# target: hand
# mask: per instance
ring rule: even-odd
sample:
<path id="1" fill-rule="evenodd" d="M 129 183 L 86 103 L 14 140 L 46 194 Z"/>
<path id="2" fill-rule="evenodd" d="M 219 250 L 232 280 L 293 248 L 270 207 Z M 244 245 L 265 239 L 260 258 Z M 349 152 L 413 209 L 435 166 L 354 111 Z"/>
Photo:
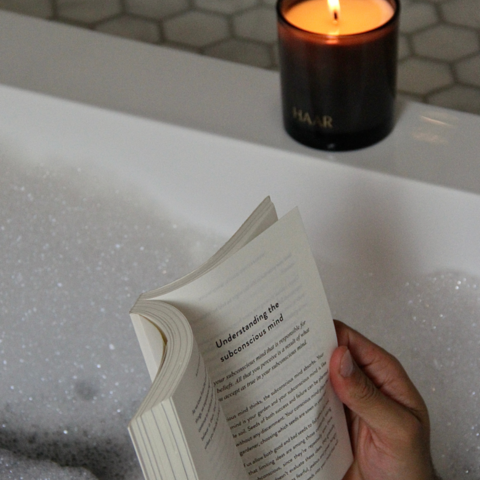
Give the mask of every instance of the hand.
<path id="1" fill-rule="evenodd" d="M 338 396 L 348 409 L 347 414 L 354 457 L 354 461 L 343 480 L 434 480 L 439 478 L 435 475 L 430 452 L 430 426 L 428 413 L 425 403 L 398 360 L 390 354 L 341 322 L 335 321 L 335 325 L 339 346 L 333 353 L 330 363 L 330 376 L 333 387 Z"/>

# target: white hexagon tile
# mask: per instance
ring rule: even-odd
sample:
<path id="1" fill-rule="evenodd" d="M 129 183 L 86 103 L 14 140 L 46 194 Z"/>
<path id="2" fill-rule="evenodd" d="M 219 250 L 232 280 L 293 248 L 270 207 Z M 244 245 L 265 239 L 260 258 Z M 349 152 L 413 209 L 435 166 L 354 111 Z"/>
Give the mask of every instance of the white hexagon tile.
<path id="1" fill-rule="evenodd" d="M 275 0 L 0 0 L 0 8 L 28 15 L 71 24 L 109 34 L 126 37 L 134 40 L 188 50 L 209 56 L 268 69 L 278 69 Z M 398 90 L 400 95 L 422 102 L 473 113 L 480 114 L 480 0 L 401 0 L 400 38 L 398 60 Z"/>

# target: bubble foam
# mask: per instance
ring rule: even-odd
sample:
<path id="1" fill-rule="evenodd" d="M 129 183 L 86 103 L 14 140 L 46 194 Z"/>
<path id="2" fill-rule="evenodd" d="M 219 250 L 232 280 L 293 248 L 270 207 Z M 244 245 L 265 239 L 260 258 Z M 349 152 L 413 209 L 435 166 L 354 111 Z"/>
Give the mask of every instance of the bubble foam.
<path id="1" fill-rule="evenodd" d="M 95 480 L 95 476 L 83 468 L 65 467 L 61 467 L 53 462 L 46 460 L 33 460 L 6 450 L 0 449 L 0 475 L 3 480 L 38 480 L 41 478 L 52 480 Z"/>
<path id="2" fill-rule="evenodd" d="M 334 316 L 350 324 L 394 354 L 402 363 L 427 403 L 431 419 L 432 431 L 432 450 L 435 465 L 442 478 L 454 480 L 480 478 L 480 362 L 480 279 L 462 272 L 447 270 L 407 277 L 403 274 L 393 275 L 389 278 L 371 273 L 363 273 L 362 278 L 353 277 L 347 268 L 341 269 L 325 265 L 326 283 L 332 287 L 328 295 Z"/>
<path id="3" fill-rule="evenodd" d="M 3 158 L 0 182 L 0 265 L 0 313 L 0 448 L 33 459 L 48 460 L 73 467 L 84 467 L 100 478 L 111 479 L 142 478 L 126 427 L 151 383 L 127 313 L 141 292 L 169 282 L 191 270 L 218 248 L 217 238 L 212 234 L 192 229 L 173 220 L 157 205 L 152 205 L 129 185 L 111 186 L 106 179 L 78 169 L 56 166 L 33 166 L 20 161 Z M 32 463 L 16 459 L 30 472 Z"/>

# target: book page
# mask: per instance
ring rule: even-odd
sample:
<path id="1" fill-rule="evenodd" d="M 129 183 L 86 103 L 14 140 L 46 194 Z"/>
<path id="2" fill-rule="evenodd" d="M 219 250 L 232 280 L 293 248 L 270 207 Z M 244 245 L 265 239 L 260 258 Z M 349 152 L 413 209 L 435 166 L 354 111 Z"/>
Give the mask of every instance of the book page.
<path id="1" fill-rule="evenodd" d="M 299 479 L 340 480 L 352 461 L 349 439 L 342 406 L 333 393 L 328 378 L 329 357 L 336 346 L 336 337 L 331 316 L 319 276 L 298 211 L 294 210 L 215 269 L 191 284 L 161 297 L 184 313 L 190 323 L 250 479 L 262 480 Z"/>
<path id="2" fill-rule="evenodd" d="M 160 330 L 152 321 L 148 320 L 140 315 L 131 313 L 131 318 L 137 338 L 139 342 L 151 381 L 153 382 L 163 361 L 165 350 L 165 341 Z"/>
<path id="3" fill-rule="evenodd" d="M 181 383 L 172 398 L 178 414 L 178 419 L 181 424 L 199 480 L 223 480 L 227 478 L 234 480 L 247 480 L 248 478 L 237 451 L 235 445 L 212 382 L 209 376 L 204 362 L 195 344 L 190 364 L 186 371 Z"/>
<path id="4" fill-rule="evenodd" d="M 247 480 L 248 476 L 245 469 L 208 373 L 195 341 L 193 341 L 191 355 L 188 355 L 188 361 L 180 359 L 178 363 L 186 366 L 172 395 L 161 393 L 169 387 L 157 376 L 149 393 L 142 406 L 129 424 L 129 431 L 146 479 L 171 478 L 178 480 L 223 480 L 227 477 L 232 480 Z M 165 398 L 163 400 L 153 401 L 159 394 Z"/>

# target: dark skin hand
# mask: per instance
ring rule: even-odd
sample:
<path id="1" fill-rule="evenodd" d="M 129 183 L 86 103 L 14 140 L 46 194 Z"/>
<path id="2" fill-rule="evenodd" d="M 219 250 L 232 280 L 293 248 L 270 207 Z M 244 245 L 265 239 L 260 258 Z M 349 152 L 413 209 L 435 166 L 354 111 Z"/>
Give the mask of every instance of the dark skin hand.
<path id="1" fill-rule="evenodd" d="M 330 379 L 335 392 L 347 408 L 347 416 L 354 457 L 354 461 L 343 480 L 439 480 L 434 471 L 430 450 L 430 424 L 427 408 L 421 396 L 397 359 L 356 331 L 341 322 L 334 321 L 339 345 L 332 355 L 330 363 Z"/>

